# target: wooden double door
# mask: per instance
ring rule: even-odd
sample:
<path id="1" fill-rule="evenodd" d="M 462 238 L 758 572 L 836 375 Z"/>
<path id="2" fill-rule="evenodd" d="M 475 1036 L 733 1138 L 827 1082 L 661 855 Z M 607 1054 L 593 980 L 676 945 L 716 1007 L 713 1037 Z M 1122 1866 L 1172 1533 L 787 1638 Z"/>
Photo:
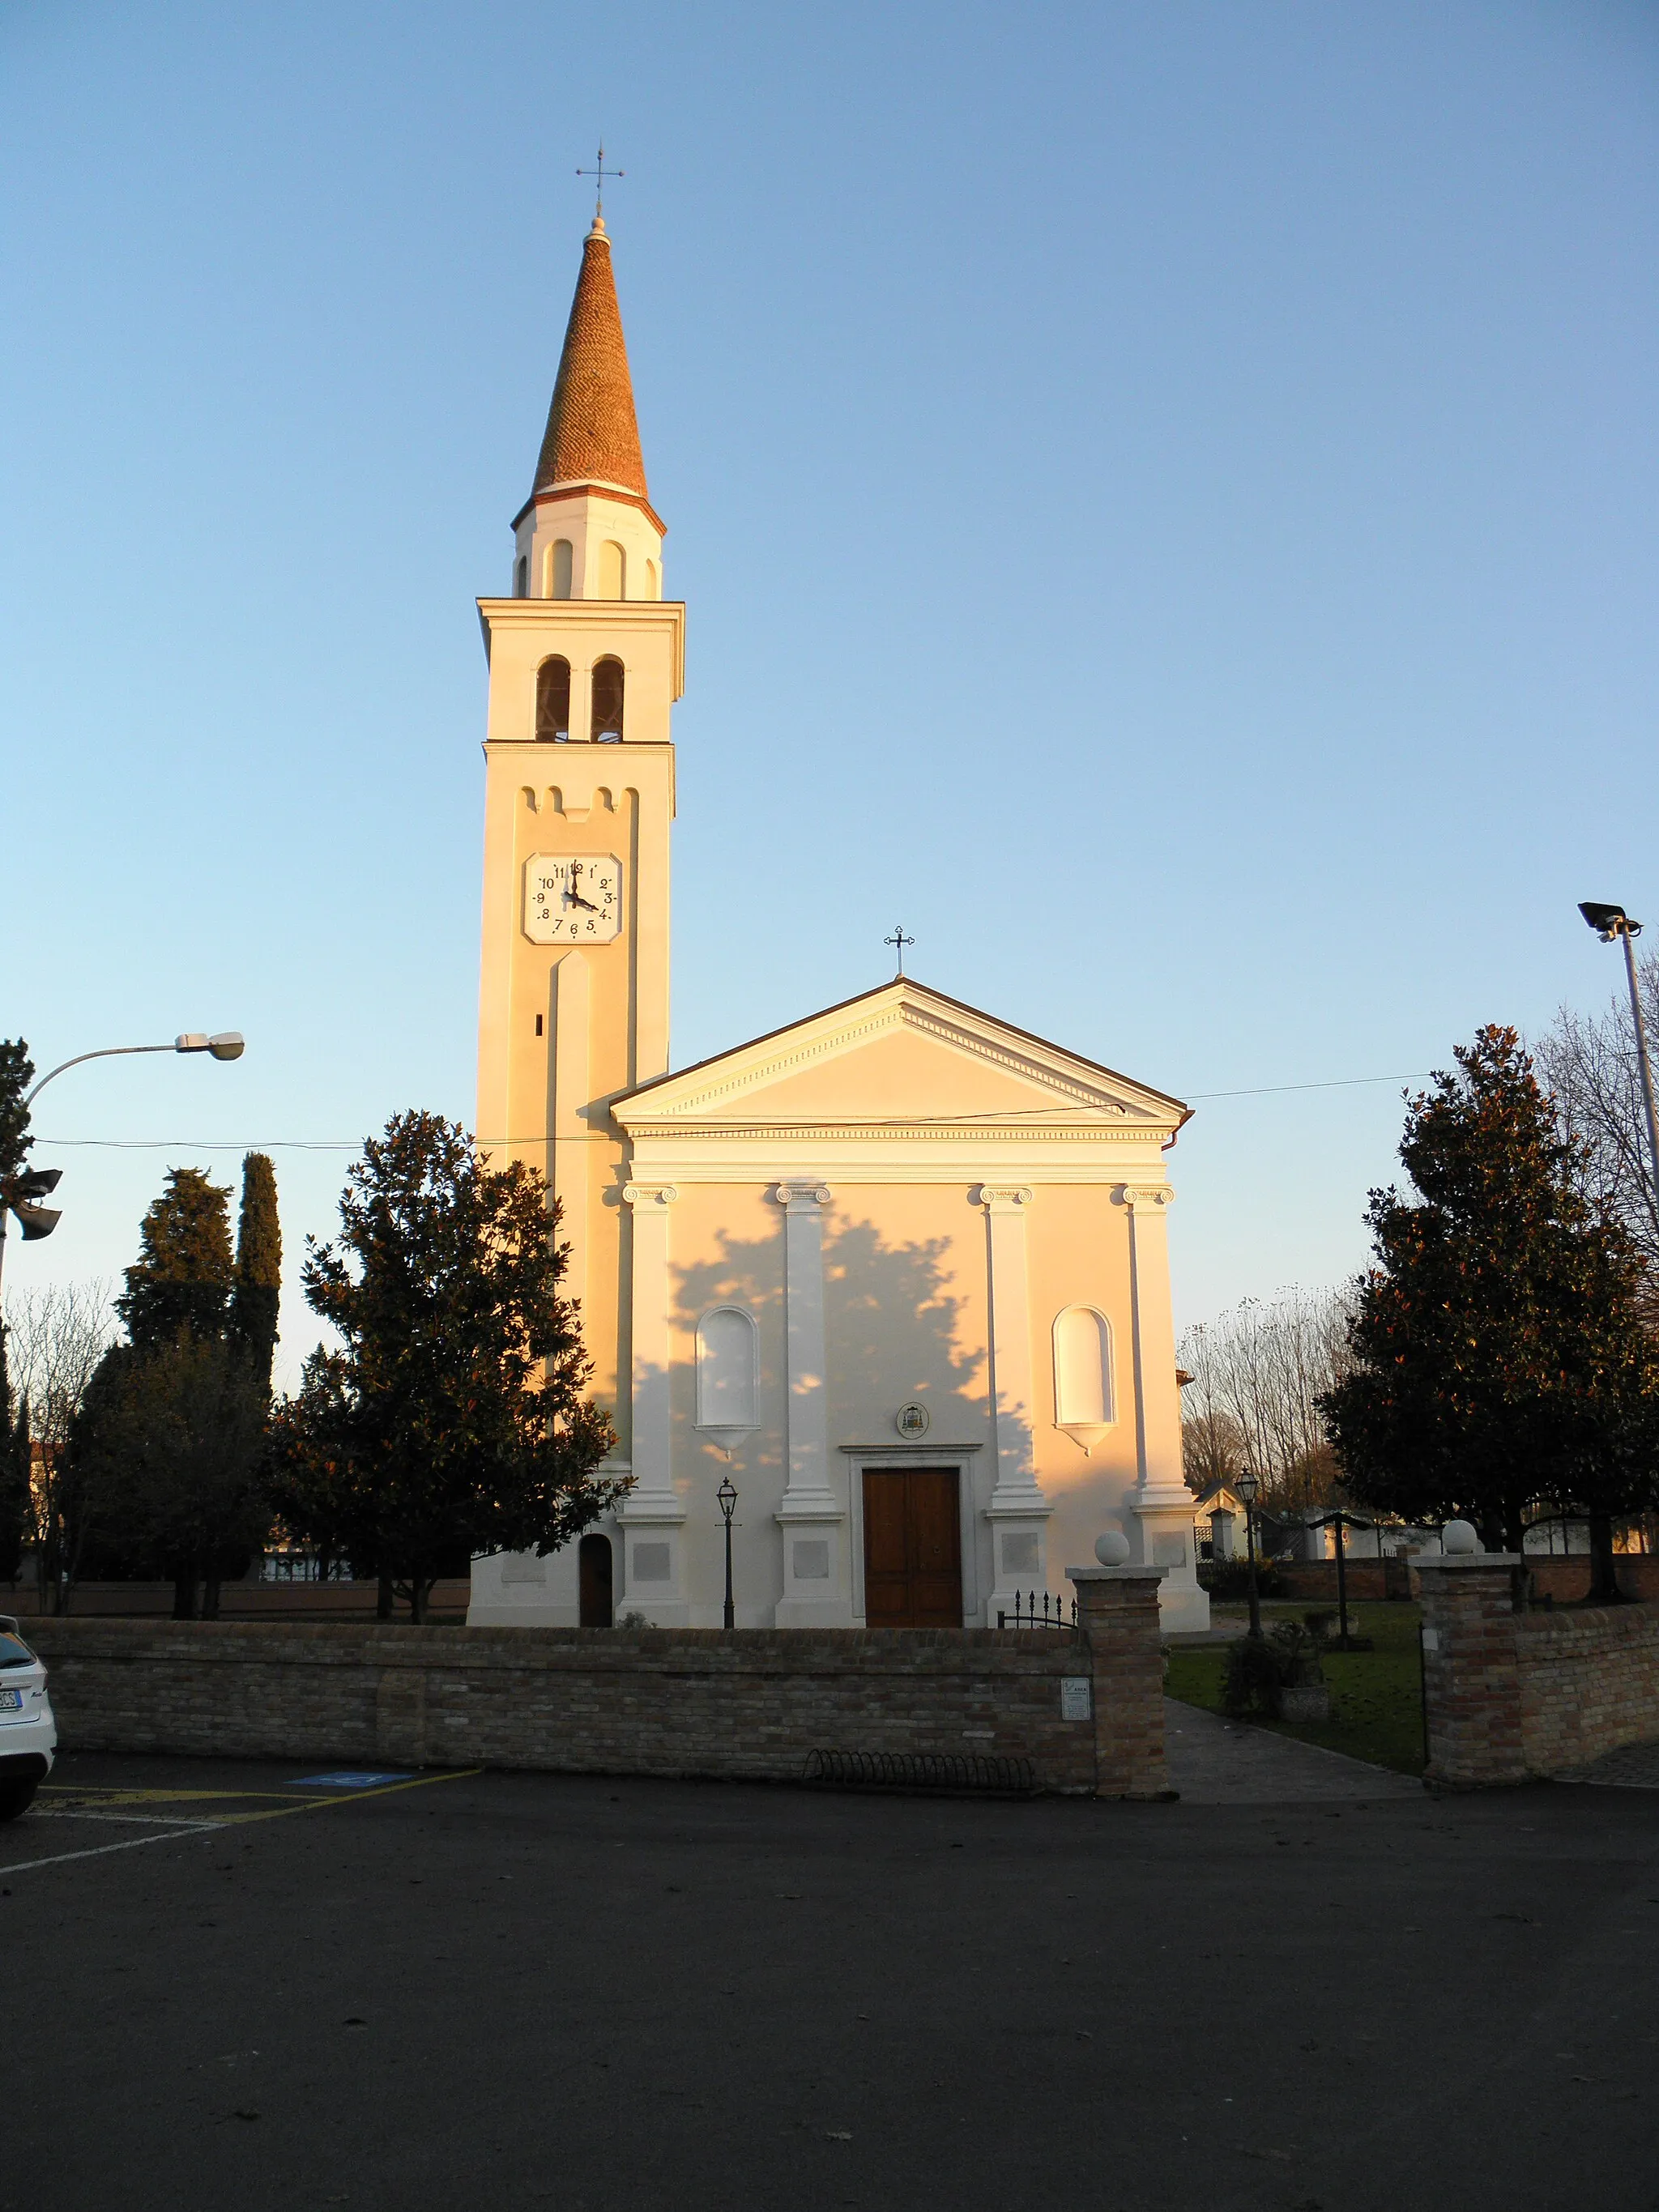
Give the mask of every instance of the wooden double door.
<path id="1" fill-rule="evenodd" d="M 865 1577 L 865 1619 L 869 1626 L 962 1626 L 963 1611 L 958 1470 L 953 1468 L 866 1468 L 863 1474 Z"/>

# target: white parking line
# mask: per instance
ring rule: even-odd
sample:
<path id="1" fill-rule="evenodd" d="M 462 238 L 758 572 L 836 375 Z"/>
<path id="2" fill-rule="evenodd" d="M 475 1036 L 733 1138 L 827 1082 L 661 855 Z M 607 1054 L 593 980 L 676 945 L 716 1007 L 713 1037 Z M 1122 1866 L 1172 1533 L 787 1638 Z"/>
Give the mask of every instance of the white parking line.
<path id="1" fill-rule="evenodd" d="M 194 1831 L 179 1829 L 160 1834 L 151 1834 L 116 1843 L 28 1861 L 0 1865 L 0 1878 L 8 1877 L 17 1871 L 116 1852 L 168 1840 L 182 1839 Z"/>
<path id="2" fill-rule="evenodd" d="M 161 1826 L 177 1831 L 215 1830 L 227 1824 L 222 1820 L 88 1811 L 69 1808 L 35 1806 L 31 1815 L 33 1820 L 66 1820 Z"/>

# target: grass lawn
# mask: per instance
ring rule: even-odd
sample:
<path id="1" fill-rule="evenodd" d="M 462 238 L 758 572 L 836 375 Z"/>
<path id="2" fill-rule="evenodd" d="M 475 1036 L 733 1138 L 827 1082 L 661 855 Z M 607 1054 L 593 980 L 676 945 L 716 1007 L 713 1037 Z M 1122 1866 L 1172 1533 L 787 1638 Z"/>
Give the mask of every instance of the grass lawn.
<path id="1" fill-rule="evenodd" d="M 1374 1640 L 1371 1652 L 1331 1652 L 1324 1661 L 1324 1675 L 1332 1694 L 1332 1717 L 1318 1725 L 1262 1721 L 1256 1724 L 1407 1774 L 1420 1774 L 1423 1765 L 1418 1606 L 1399 1601 L 1349 1606 L 1352 1632 Z M 1219 1713 L 1225 1656 L 1224 1646 L 1176 1648 L 1169 1653 L 1168 1694 L 1183 1702 Z M 1297 1620 L 1314 1607 L 1303 1601 L 1262 1604 L 1264 1628 L 1280 1620 Z M 1217 1607 L 1212 1616 L 1216 1626 L 1231 1626 L 1234 1607 Z M 1243 1608 L 1238 1608 L 1238 1634 L 1245 1633 L 1249 1622 Z"/>

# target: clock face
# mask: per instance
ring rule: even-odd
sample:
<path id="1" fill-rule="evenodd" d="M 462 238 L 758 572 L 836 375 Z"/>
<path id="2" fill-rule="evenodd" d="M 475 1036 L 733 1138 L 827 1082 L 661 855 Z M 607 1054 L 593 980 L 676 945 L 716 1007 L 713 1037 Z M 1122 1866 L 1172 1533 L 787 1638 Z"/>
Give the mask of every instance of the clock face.
<path id="1" fill-rule="evenodd" d="M 532 856 L 526 863 L 524 931 L 536 943 L 603 943 L 613 940 L 621 931 L 622 872 L 620 861 L 611 854 L 539 855 Z"/>

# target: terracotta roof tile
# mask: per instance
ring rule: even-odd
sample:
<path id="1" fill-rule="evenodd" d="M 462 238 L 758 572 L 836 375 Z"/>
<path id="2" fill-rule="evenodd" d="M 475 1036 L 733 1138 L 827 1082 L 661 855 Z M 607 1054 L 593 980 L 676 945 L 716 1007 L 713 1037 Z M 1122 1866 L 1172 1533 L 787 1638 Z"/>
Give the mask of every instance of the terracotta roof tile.
<path id="1" fill-rule="evenodd" d="M 585 240 L 582 264 L 574 298 L 532 496 L 556 483 L 597 482 L 621 486 L 648 498 L 625 343 L 612 271 L 610 240 L 597 221 Z"/>

